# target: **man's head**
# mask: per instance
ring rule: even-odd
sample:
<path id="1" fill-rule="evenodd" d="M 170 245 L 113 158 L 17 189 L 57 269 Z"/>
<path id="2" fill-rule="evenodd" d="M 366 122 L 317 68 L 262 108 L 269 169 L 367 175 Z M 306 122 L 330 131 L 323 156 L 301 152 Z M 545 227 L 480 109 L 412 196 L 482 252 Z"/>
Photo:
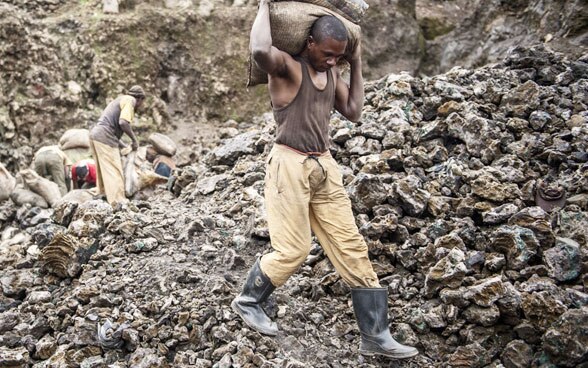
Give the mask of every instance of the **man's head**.
<path id="1" fill-rule="evenodd" d="M 344 55 L 348 40 L 347 30 L 342 22 L 334 16 L 323 16 L 315 21 L 311 29 L 310 35 L 307 41 L 307 53 L 312 67 L 318 71 L 325 71 L 336 65 L 339 59 Z"/>
<path id="2" fill-rule="evenodd" d="M 128 90 L 126 94 L 131 96 L 135 98 L 137 101 L 135 108 L 137 108 L 141 105 L 145 98 L 145 93 L 142 87 L 138 85 L 134 85 Z"/>
<path id="3" fill-rule="evenodd" d="M 76 169 L 76 175 L 79 181 L 80 180 L 85 180 L 89 172 L 88 168 L 86 164 L 75 167 L 77 168 Z"/>

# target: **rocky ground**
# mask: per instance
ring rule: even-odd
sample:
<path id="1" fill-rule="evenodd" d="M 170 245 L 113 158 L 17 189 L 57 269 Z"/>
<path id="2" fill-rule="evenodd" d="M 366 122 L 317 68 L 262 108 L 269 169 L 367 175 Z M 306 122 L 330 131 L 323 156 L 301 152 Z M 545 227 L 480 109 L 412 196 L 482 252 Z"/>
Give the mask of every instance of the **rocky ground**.
<path id="1" fill-rule="evenodd" d="M 218 135 L 188 145 L 195 162 L 178 170 L 177 180 L 169 187 L 138 195 L 128 206 L 113 209 L 100 199 L 82 203 L 64 202 L 53 209 L 16 208 L 9 201 L 1 204 L 0 283 L 0 366 L 17 367 L 474 367 L 588 367 L 588 244 L 588 58 L 570 59 L 541 47 L 515 49 L 500 64 L 472 70 L 457 68 L 439 76 L 419 79 L 406 74 L 391 74 L 367 84 L 363 118 L 357 125 L 334 115 L 332 122 L 333 153 L 341 166 L 360 229 L 368 242 L 372 261 L 382 284 L 388 288 L 391 327 L 398 340 L 417 346 L 422 355 L 404 363 L 358 356 L 359 335 L 353 316 L 348 290 L 316 243 L 301 270 L 274 293 L 266 308 L 281 328 L 277 338 L 264 337 L 246 327 L 229 306 L 255 257 L 271 250 L 263 206 L 264 160 L 271 146 L 274 125 L 270 114 L 239 123 L 229 120 L 218 128 Z M 538 180 L 554 180 L 567 195 L 566 207 L 549 212 L 535 205 L 534 193 Z"/>

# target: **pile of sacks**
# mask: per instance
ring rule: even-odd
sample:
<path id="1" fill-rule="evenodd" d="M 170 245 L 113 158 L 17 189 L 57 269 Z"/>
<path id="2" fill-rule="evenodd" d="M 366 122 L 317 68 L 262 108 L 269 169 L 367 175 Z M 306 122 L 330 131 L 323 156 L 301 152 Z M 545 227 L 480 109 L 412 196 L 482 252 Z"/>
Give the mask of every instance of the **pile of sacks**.
<path id="1" fill-rule="evenodd" d="M 62 198 L 58 185 L 50 180 L 41 176 L 31 168 L 19 171 L 15 178 L 0 162 L 0 202 L 9 198 L 18 206 L 28 205 L 43 208 L 54 207 Z M 90 157 L 89 132 L 87 129 L 70 129 L 63 134 L 59 141 L 58 147 L 73 163 Z M 80 192 L 74 191 L 65 195 L 72 199 L 80 197 Z M 91 198 L 91 196 L 86 195 L 86 197 Z"/>

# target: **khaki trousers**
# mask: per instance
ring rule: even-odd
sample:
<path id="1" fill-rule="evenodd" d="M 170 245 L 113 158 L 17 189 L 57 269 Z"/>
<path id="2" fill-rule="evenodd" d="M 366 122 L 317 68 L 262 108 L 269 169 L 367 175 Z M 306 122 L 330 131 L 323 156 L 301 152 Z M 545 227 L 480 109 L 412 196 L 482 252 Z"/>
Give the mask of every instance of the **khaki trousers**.
<path id="1" fill-rule="evenodd" d="M 94 140 L 90 140 L 90 146 L 96 166 L 96 183 L 99 194 L 105 194 L 108 202 L 111 206 L 117 203 L 124 203 L 128 201 L 125 195 L 125 188 L 123 171 L 121 158 L 119 149 Z"/>
<path id="2" fill-rule="evenodd" d="M 296 152 L 283 145 L 274 144 L 267 160 L 265 183 L 265 198 L 269 229 L 273 252 L 262 256 L 260 265 L 262 270 L 276 287 L 284 284 L 291 275 L 295 273 L 305 260 L 310 251 L 311 241 L 311 229 L 317 237 L 324 251 L 340 275 L 350 287 L 379 287 L 379 283 L 368 256 L 368 248 L 356 225 L 348 196 L 342 183 L 342 177 L 338 165 L 329 153 L 313 157 L 307 156 Z"/>
<path id="3" fill-rule="evenodd" d="M 65 195 L 68 191 L 65 172 L 66 168 L 64 165 L 64 158 L 54 151 L 44 151 L 37 154 L 34 159 L 34 170 L 41 176 L 52 181 L 58 185 L 61 195 Z"/>

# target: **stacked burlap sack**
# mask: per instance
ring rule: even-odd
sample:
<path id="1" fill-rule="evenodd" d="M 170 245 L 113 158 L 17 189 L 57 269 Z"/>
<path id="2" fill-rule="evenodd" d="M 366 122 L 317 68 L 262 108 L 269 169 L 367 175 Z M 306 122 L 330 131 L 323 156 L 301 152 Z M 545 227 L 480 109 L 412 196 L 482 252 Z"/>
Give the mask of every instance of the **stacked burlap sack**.
<path id="1" fill-rule="evenodd" d="M 125 195 L 128 197 L 132 197 L 138 192 L 145 189 L 155 187 L 156 185 L 166 183 L 168 178 L 155 173 L 146 158 L 146 147 L 141 147 L 136 151 L 132 151 L 123 156 L 123 170 L 125 181 Z M 175 149 L 166 151 L 175 153 Z"/>
<path id="2" fill-rule="evenodd" d="M 61 193 L 57 184 L 39 175 L 32 169 L 28 169 L 18 172 L 16 179 L 16 184 L 10 195 L 11 200 L 17 205 L 20 206 L 28 204 L 34 207 L 47 208 L 51 206 L 52 207 L 58 202 L 61 197 Z"/>
<path id="3" fill-rule="evenodd" d="M 174 156 L 177 150 L 177 146 L 173 140 L 167 136 L 163 134 L 159 133 L 152 133 L 148 139 L 149 142 L 159 154 L 171 157 Z"/>
<path id="4" fill-rule="evenodd" d="M 135 152 L 131 152 L 123 157 L 123 170 L 125 178 L 125 193 L 127 197 L 132 197 L 138 192 L 167 182 L 169 178 L 156 174 L 153 170 L 153 168 L 146 158 L 146 147 L 141 147 Z M 177 150 L 177 145 L 172 139 L 165 135 L 160 133 L 153 133 L 148 137 L 148 141 L 158 155 L 162 155 L 172 158 Z"/>
<path id="5" fill-rule="evenodd" d="M 270 21 L 273 46 L 292 55 L 296 55 L 303 51 L 313 23 L 319 18 L 326 15 L 333 15 L 340 19 L 346 27 L 348 34 L 348 42 L 346 53 L 351 55 L 361 37 L 361 29 L 358 24 L 369 6 L 362 0 L 304 0 L 304 2 L 296 1 L 280 1 L 270 3 Z M 258 67 L 250 54 L 249 61 L 248 86 L 267 83 L 267 74 Z M 339 64 L 345 64 L 346 60 L 341 60 Z"/>
<path id="6" fill-rule="evenodd" d="M 91 158 L 90 143 L 89 130 L 85 129 L 68 129 L 61 137 L 59 141 L 59 147 L 68 157 L 73 163 L 77 162 L 81 160 Z"/>

